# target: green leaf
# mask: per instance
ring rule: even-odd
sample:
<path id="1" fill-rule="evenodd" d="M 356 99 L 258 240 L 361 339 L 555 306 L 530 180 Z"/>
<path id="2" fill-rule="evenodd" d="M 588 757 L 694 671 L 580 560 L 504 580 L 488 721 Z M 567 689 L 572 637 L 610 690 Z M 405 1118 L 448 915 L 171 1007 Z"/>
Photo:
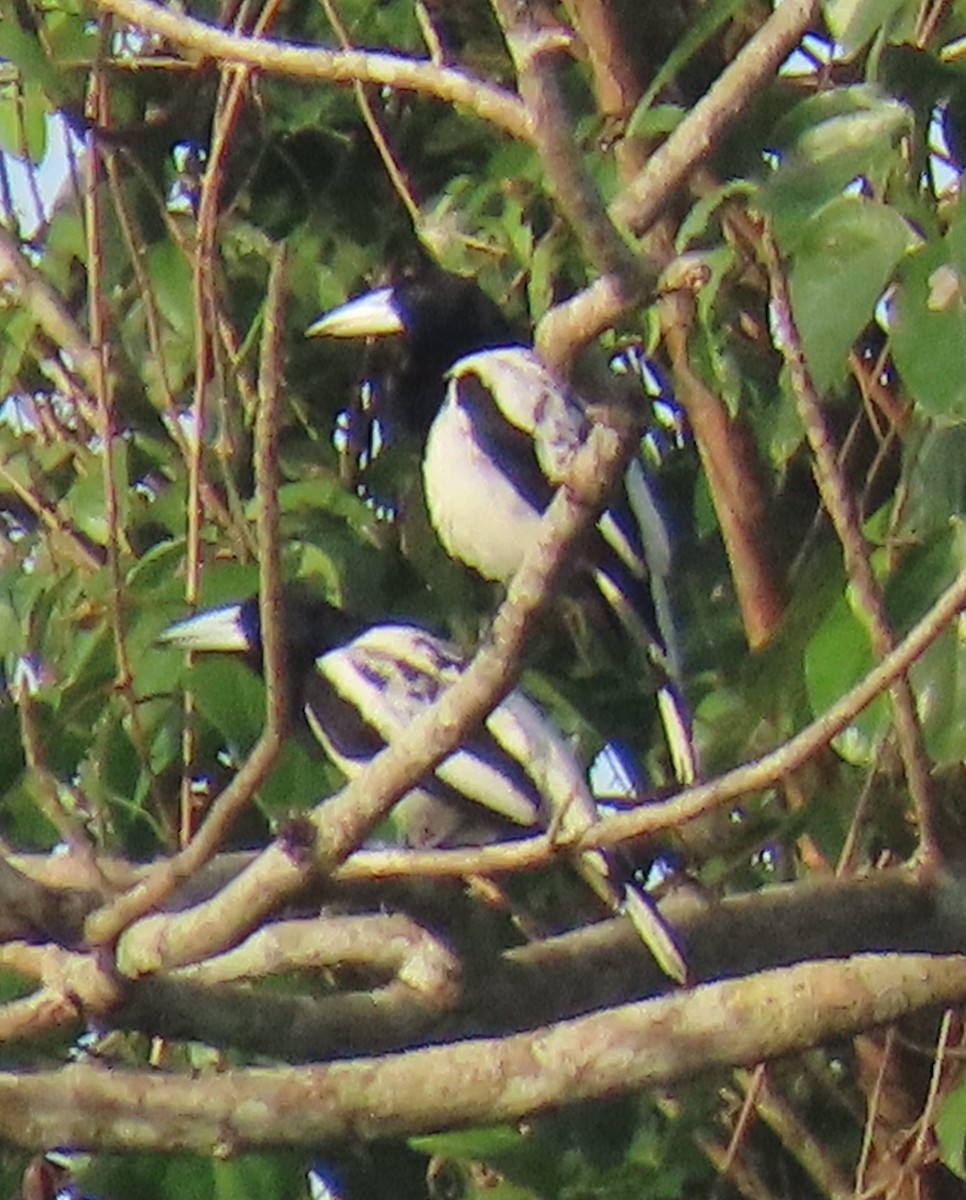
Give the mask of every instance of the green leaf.
<path id="1" fill-rule="evenodd" d="M 944 1096 L 940 1104 L 934 1127 L 940 1159 L 949 1170 L 962 1179 L 966 1180 L 966 1164 L 964 1164 L 964 1145 L 966 1145 L 966 1080 L 963 1080 Z"/>
<path id="2" fill-rule="evenodd" d="M 781 152 L 781 160 L 771 181 L 762 190 L 760 202 L 772 219 L 780 245 L 786 253 L 796 250 L 806 221 L 859 177 L 867 180 L 877 194 L 891 174 L 903 166 L 898 140 L 911 129 L 912 113 L 907 106 L 866 85 L 835 91 L 800 103 L 775 129 L 773 143 Z"/>
<path id="3" fill-rule="evenodd" d="M 49 61 L 39 38 L 34 31 L 24 27 L 14 12 L 9 9 L 0 15 L 0 58 L 14 63 L 19 70 L 25 82 L 40 87 L 54 104 L 65 95 L 64 81 L 58 68 Z"/>
<path id="4" fill-rule="evenodd" d="M 78 476 L 67 497 L 72 520 L 77 527 L 95 542 L 105 546 L 110 536 L 104 475 L 105 460 L 103 455 L 91 455 L 84 459 L 85 472 Z M 124 438 L 115 437 L 112 444 L 113 490 L 117 512 L 118 534 L 126 527 L 130 498 L 127 467 L 127 447 Z"/>
<path id="5" fill-rule="evenodd" d="M 810 641 L 805 651 L 804 666 L 806 689 L 813 717 L 819 716 L 869 672 L 875 662 L 864 626 L 855 615 L 846 597 L 842 596 Z M 885 697 L 880 696 L 861 712 L 850 725 L 837 736 L 833 744 L 846 761 L 866 766 L 873 761 L 877 747 L 889 726 L 889 709 Z"/>
<path id="6" fill-rule="evenodd" d="M 660 104 L 645 108 L 642 101 L 635 110 L 628 125 L 627 135 L 645 138 L 650 138 L 656 135 L 669 133 L 687 116 L 687 111 L 683 106 L 671 104 Z"/>
<path id="7" fill-rule="evenodd" d="M 821 393 L 843 384 L 848 369 L 847 354 L 863 328 L 867 325 L 895 267 L 913 240 L 911 231 L 901 216 L 891 208 L 852 196 L 843 196 L 831 202 L 810 220 L 801 235 L 790 276 L 790 289 L 793 314 L 814 384 Z"/>
<path id="8" fill-rule="evenodd" d="M 887 29 L 892 16 L 903 9 L 903 0 L 825 0 L 823 8 L 830 33 L 849 57 L 863 47 L 871 38 Z"/>
<path id="9" fill-rule="evenodd" d="M 150 250 L 148 256 L 148 268 L 157 304 L 162 314 L 174 330 L 184 337 L 192 335 L 194 309 L 191 264 L 178 246 L 168 239 L 157 242 Z"/>
<path id="10" fill-rule="evenodd" d="M 193 692 L 198 710 L 209 724 L 225 738 L 233 752 L 243 756 L 251 749 L 263 725 L 265 708 L 263 684 L 254 671 L 233 655 L 200 655 L 188 674 L 187 683 Z"/>
<path id="11" fill-rule="evenodd" d="M 48 120 L 50 113 L 50 109 L 44 90 L 37 81 L 27 80 L 23 87 L 23 151 L 34 165 L 40 164 L 46 153 L 47 143 Z"/>
<path id="12" fill-rule="evenodd" d="M 966 358 L 966 296 L 963 289 L 966 276 L 966 208 L 961 200 L 946 236 L 940 240 L 932 240 L 903 264 L 892 310 L 892 344 L 897 368 L 920 409 L 929 417 L 949 423 L 960 423 L 966 420 L 966 375 L 961 367 Z"/>

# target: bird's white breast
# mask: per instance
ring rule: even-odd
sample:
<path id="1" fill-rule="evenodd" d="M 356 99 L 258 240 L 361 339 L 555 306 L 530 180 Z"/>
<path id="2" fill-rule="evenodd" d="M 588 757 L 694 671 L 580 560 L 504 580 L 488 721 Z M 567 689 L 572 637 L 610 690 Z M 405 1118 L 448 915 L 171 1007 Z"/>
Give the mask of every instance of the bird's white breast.
<path id="1" fill-rule="evenodd" d="M 423 462 L 424 491 L 430 519 L 442 544 L 449 554 L 472 567 L 489 580 L 508 580 L 517 569 L 527 548 L 535 537 L 541 514 L 517 491 L 499 468 L 476 443 L 468 416 L 457 404 L 446 401 L 428 433 Z"/>

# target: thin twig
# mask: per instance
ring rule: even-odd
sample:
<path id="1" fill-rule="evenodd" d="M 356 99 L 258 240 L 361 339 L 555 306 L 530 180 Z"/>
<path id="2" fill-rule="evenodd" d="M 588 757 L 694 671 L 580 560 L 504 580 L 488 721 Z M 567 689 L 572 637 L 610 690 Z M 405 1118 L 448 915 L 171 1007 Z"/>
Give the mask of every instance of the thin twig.
<path id="1" fill-rule="evenodd" d="M 738 1084 L 754 1104 L 756 1113 L 772 1130 L 787 1150 L 814 1181 L 818 1194 L 833 1200 L 851 1200 L 853 1193 L 851 1183 L 840 1170 L 829 1151 L 827 1143 L 815 1136 L 780 1089 L 772 1071 L 761 1064 L 753 1073 L 742 1069 L 735 1073 Z"/>
<path id="2" fill-rule="evenodd" d="M 421 215 L 418 203 L 402 168 L 394 154 L 387 135 L 363 84 L 354 80 L 352 87 L 365 125 L 393 186 L 408 214 L 414 228 L 418 233 L 421 223 Z M 335 6 L 334 0 L 321 0 L 323 9 L 343 50 L 348 51 L 353 49 L 346 29 Z"/>
<path id="3" fill-rule="evenodd" d="M 85 930 L 92 945 L 113 940 L 121 929 L 149 909 L 157 906 L 181 880 L 196 872 L 216 853 L 228 828 L 270 772 L 276 760 L 287 717 L 287 703 L 280 641 L 280 570 L 278 546 L 277 410 L 280 392 L 279 357 L 283 307 L 283 255 L 279 252 L 272 263 L 267 299 L 260 393 L 263 405 L 256 428 L 255 464 L 259 543 L 261 547 L 260 582 L 266 674 L 266 724 L 254 749 L 233 779 L 212 804 L 204 821 L 178 856 L 157 864 L 149 876 L 104 910 L 93 915 Z"/>
<path id="4" fill-rule="evenodd" d="M 62 516 L 57 505 L 52 503 L 25 486 L 14 471 L 0 457 L 0 480 L 20 499 L 48 530 L 63 537 L 65 546 L 75 563 L 90 572 L 96 572 L 104 566 L 106 557 L 102 547 L 93 543 L 71 522 Z"/>
<path id="5" fill-rule="evenodd" d="M 894 649 L 895 639 L 888 621 L 881 590 L 870 563 L 868 546 L 861 531 L 860 520 L 825 419 L 824 410 L 814 390 L 791 309 L 786 281 L 776 245 L 767 230 L 761 242 L 771 285 L 772 302 L 778 334 L 777 343 L 787 365 L 798 410 L 813 455 L 815 476 L 821 498 L 842 546 L 846 573 L 857 600 L 857 614 L 864 624 L 876 657 L 881 657 Z M 890 696 L 899 750 L 920 832 L 919 853 L 925 863 L 938 863 L 941 859 L 930 792 L 928 762 L 911 687 L 906 676 L 899 676 L 891 684 Z"/>
<path id="6" fill-rule="evenodd" d="M 279 530 L 279 486 L 278 453 L 279 416 L 282 391 L 282 351 L 284 320 L 284 294 L 286 259 L 284 247 L 279 245 L 274 253 L 269 274 L 262 339 L 259 384 L 259 406 L 255 429 L 254 473 L 258 507 L 256 521 L 259 552 L 259 601 L 266 687 L 266 735 L 274 735 L 280 743 L 286 731 L 289 710 L 284 652 L 284 628 Z"/>
<path id="7" fill-rule="evenodd" d="M 159 782 L 151 769 L 149 748 L 141 723 L 126 638 L 125 593 L 122 563 L 125 533 L 121 526 L 116 473 L 116 444 L 118 429 L 104 305 L 102 220 L 100 202 L 100 151 L 92 134 L 83 201 L 87 247 L 87 282 L 91 345 L 96 355 L 94 396 L 97 404 L 105 517 L 107 527 L 106 564 L 111 581 L 107 599 L 116 665 L 115 688 L 126 711 L 130 739 L 147 774 L 151 795 L 157 812 L 164 812 L 164 801 Z M 98 128 L 110 127 L 107 93 L 101 71 L 101 60 L 110 38 L 110 19 L 104 15 L 101 20 L 99 44 L 88 87 L 86 113 Z"/>

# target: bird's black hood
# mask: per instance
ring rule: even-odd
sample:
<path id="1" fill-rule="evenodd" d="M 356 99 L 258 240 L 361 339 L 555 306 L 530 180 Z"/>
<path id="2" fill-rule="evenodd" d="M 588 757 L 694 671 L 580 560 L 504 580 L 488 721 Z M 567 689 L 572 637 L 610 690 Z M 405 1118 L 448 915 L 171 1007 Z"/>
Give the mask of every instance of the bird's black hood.
<path id="1" fill-rule="evenodd" d="M 308 335 L 347 338 L 400 335 L 381 374 L 380 388 L 395 420 L 414 433 L 424 437 L 444 397 L 446 374 L 457 360 L 474 352 L 523 342 L 500 309 L 473 280 L 432 266 L 424 266 L 414 272 L 398 275 L 388 286 L 369 292 L 323 315 L 307 330 Z"/>

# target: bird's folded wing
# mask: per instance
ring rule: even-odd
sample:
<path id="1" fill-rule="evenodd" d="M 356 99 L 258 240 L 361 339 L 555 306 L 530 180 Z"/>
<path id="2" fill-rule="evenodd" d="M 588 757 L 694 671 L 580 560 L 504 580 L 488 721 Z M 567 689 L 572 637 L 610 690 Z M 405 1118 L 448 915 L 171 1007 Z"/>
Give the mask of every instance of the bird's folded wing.
<path id="1" fill-rule="evenodd" d="M 355 710 L 384 745 L 394 740 L 420 715 L 427 710 L 460 674 L 461 661 L 445 644 L 424 631 L 409 626 L 383 626 L 368 631 L 348 646 L 326 653 L 317 660 L 317 668 L 335 694 Z M 540 794 L 520 762 L 505 751 L 496 739 L 485 729 L 472 737 L 437 766 L 435 775 L 457 792 L 514 823 L 525 826 L 538 822 L 542 806 Z M 306 716 L 322 741 L 326 741 L 323 715 L 307 708 Z"/>
<path id="2" fill-rule="evenodd" d="M 458 361 L 450 371 L 451 386 L 473 376 L 492 398 L 493 404 L 507 424 L 529 436 L 532 442 L 532 450 L 544 478 L 553 487 L 559 486 L 566 476 L 575 453 L 586 440 L 589 430 L 588 419 L 579 401 L 556 381 L 532 350 L 521 347 L 506 347 L 473 354 Z"/>

